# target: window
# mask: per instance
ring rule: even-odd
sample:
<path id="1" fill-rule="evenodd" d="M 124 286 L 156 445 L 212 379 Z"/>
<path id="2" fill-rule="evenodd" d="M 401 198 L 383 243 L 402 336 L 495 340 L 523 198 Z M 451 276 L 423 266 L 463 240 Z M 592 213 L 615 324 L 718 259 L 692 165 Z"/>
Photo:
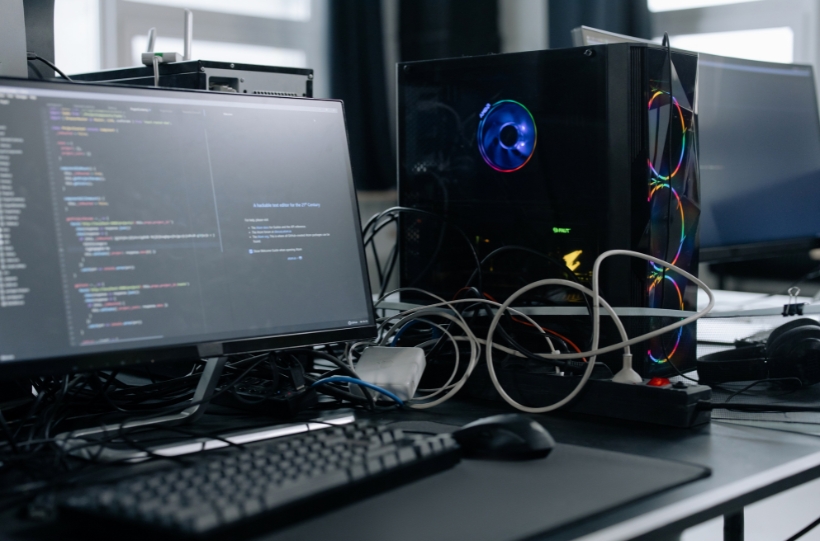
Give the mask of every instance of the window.
<path id="1" fill-rule="evenodd" d="M 689 9 L 729 4 L 733 4 L 754 1 L 758 0 L 647 0 L 648 7 L 651 12 L 656 12 L 678 10 Z"/>
<path id="2" fill-rule="evenodd" d="M 647 0 L 655 36 L 660 36 L 667 31 L 674 46 L 694 51 L 766 61 L 789 62 L 814 65 L 816 72 L 820 72 L 820 41 L 816 40 L 820 32 L 820 1 L 811 0 Z"/>
<path id="3" fill-rule="evenodd" d="M 247 16 L 307 22 L 311 17 L 311 5 L 310 0 L 243 0 L 239 1 L 231 0 L 128 0 L 135 2 L 201 10 Z"/>
<path id="4" fill-rule="evenodd" d="M 192 55 L 197 59 L 292 67 L 309 67 L 314 69 L 314 95 L 320 97 L 329 96 L 329 88 L 327 0 L 55 0 L 55 53 L 57 64 L 68 74 L 139 65 L 141 52 L 146 48 L 148 30 L 154 26 L 157 30 L 156 51 L 183 52 L 183 14 L 186 7 L 194 12 Z"/>
<path id="5" fill-rule="evenodd" d="M 101 68 L 100 57 L 100 9 L 99 0 L 56 0 L 55 5 L 55 22 L 54 26 L 55 52 L 55 63 L 60 69 L 69 74 L 97 71 Z"/>
<path id="6" fill-rule="evenodd" d="M 774 28 L 676 35 L 670 37 L 670 44 L 675 47 L 687 50 L 725 56 L 772 62 L 792 63 L 794 58 L 794 31 L 789 27 Z M 657 36 L 656 41 L 660 42 L 661 38 Z"/>

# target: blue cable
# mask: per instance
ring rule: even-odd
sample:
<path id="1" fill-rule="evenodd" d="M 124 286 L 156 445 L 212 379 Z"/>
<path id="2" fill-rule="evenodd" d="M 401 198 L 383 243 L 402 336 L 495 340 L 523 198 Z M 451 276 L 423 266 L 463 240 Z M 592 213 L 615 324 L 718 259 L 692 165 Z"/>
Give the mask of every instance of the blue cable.
<path id="1" fill-rule="evenodd" d="M 390 347 L 396 347 L 396 346 L 401 335 L 411 326 L 420 320 L 416 319 L 408 322 L 400 329 L 395 334 Z"/>
<path id="2" fill-rule="evenodd" d="M 321 379 L 314 382 L 310 387 L 316 387 L 324 384 L 338 382 L 356 384 L 371 389 L 384 395 L 396 402 L 399 406 L 403 406 L 403 401 L 397 396 L 391 392 L 385 389 L 359 379 L 346 376 L 333 376 L 327 378 Z"/>
<path id="3" fill-rule="evenodd" d="M 402 334 L 412 325 L 416 323 L 421 322 L 426 323 L 431 325 L 432 333 L 432 338 L 437 339 L 443 335 L 442 331 L 431 324 L 427 321 L 421 318 L 412 320 L 405 324 L 402 328 L 398 330 L 394 336 L 392 341 L 390 347 L 396 347 L 399 339 Z"/>

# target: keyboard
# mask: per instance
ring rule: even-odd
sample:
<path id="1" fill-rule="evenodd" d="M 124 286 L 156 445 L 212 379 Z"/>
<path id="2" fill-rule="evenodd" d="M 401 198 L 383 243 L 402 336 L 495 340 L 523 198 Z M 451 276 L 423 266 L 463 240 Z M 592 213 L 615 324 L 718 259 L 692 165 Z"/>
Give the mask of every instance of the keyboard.
<path id="1" fill-rule="evenodd" d="M 454 466 L 460 459 L 461 453 L 455 440 L 448 434 L 429 436 L 406 434 L 399 430 L 359 421 L 348 425 L 326 428 L 247 447 L 207 452 L 189 464 L 131 477 L 111 484 L 86 487 L 72 491 L 60 499 L 61 516 L 101 519 L 124 526 L 135 526 L 177 537 L 182 536 L 200 538 L 226 532 L 235 533 L 271 530 Z"/>

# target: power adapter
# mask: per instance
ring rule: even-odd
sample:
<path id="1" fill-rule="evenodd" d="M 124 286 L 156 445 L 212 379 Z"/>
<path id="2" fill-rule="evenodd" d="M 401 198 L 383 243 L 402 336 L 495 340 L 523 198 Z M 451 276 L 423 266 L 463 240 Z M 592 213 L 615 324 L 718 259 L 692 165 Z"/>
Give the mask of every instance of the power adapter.
<path id="1" fill-rule="evenodd" d="M 404 401 L 411 399 L 414 395 L 426 366 L 426 360 L 424 352 L 421 348 L 413 347 L 383 347 L 373 346 L 364 350 L 356 366 L 356 372 L 362 380 L 388 390 Z M 352 385 L 351 392 L 359 396 L 363 396 L 360 386 Z"/>

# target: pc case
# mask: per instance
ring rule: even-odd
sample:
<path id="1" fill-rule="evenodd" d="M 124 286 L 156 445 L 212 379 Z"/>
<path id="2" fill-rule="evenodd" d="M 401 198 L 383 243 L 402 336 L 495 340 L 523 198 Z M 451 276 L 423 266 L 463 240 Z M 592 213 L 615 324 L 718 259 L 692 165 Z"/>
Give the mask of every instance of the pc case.
<path id="1" fill-rule="evenodd" d="M 223 91 L 257 95 L 302 97 L 313 97 L 313 69 L 268 66 L 200 60 L 191 60 L 180 62 L 159 64 L 159 87 Z M 138 66 L 72 75 L 73 80 L 147 86 L 154 86 L 154 72 L 152 66 Z"/>
<path id="2" fill-rule="evenodd" d="M 483 265 L 481 290 L 500 302 L 523 285 L 539 279 L 565 277 L 554 261 L 566 266 L 584 284 L 590 287 L 592 264 L 598 255 L 609 249 L 631 249 L 656 256 L 697 274 L 698 256 L 699 185 L 695 97 L 697 55 L 644 44 L 615 44 L 598 46 L 404 63 L 398 65 L 398 151 L 399 205 L 437 213 L 443 220 L 422 214 L 401 216 L 399 238 L 400 284 L 451 298 L 466 285 L 476 266 L 470 250 L 454 226 L 460 227 L 482 259 L 500 247 L 523 247 L 551 257 L 551 261 L 522 250 L 509 248 Z M 631 337 L 676 321 L 696 307 L 696 288 L 677 274 L 635 258 L 614 257 L 602 264 L 601 293 L 612 306 L 619 308 Z M 636 369 L 645 377 L 668 375 L 694 366 L 696 329 L 693 325 L 632 347 Z M 542 289 L 515 304 L 539 307 L 530 313 L 586 314 L 583 300 L 576 290 Z M 589 316 L 546 316 L 550 326 L 583 344 L 589 337 Z M 619 340 L 605 316 L 602 346 Z M 401 293 L 403 301 L 428 301 L 412 290 Z M 602 357 L 617 369 L 620 352 Z"/>

